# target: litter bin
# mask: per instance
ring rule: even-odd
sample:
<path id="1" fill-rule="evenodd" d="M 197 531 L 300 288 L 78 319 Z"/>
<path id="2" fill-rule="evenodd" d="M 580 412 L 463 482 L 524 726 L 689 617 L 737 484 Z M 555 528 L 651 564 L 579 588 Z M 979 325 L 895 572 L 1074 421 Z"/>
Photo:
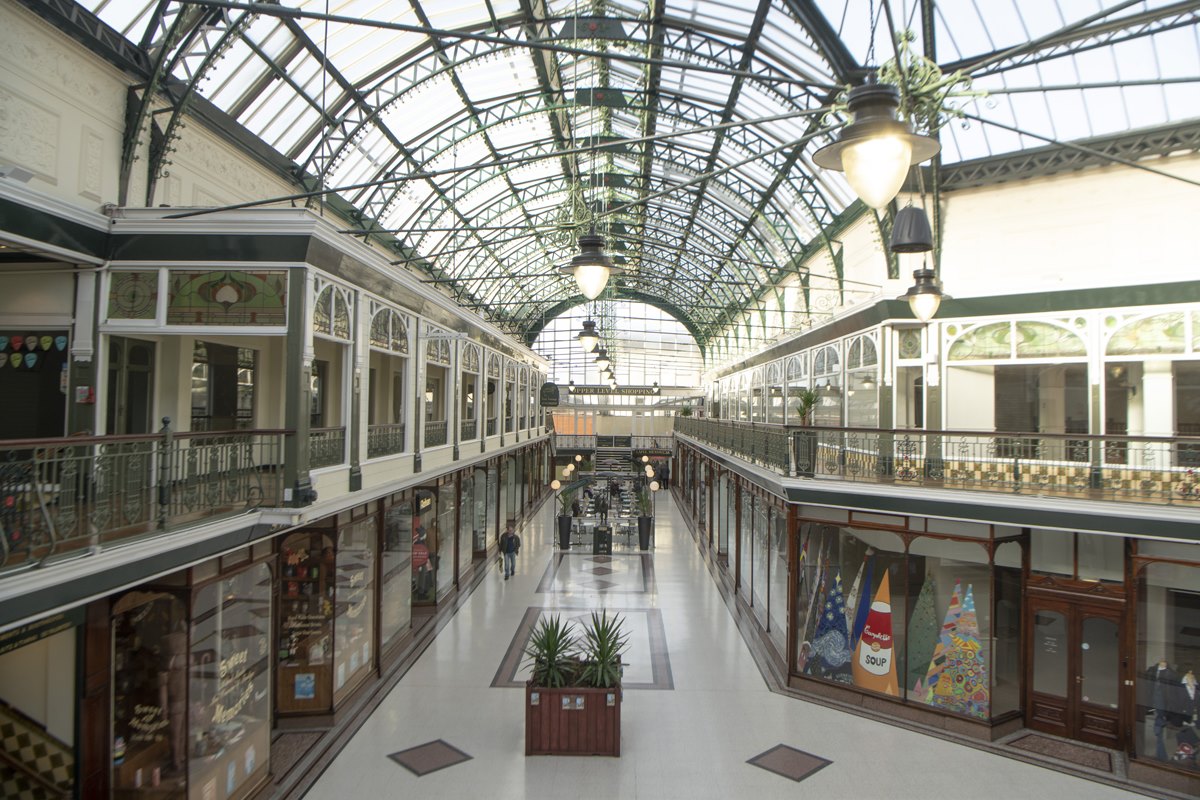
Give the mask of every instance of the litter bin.
<path id="1" fill-rule="evenodd" d="M 611 555 L 612 551 L 612 530 L 610 526 L 606 525 L 599 525 L 594 529 L 592 555 Z"/>

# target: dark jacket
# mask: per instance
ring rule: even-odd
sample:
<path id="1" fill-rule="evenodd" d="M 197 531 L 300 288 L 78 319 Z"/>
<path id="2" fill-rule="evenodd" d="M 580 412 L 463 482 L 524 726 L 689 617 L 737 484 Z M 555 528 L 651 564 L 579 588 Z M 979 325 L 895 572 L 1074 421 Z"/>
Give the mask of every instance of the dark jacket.
<path id="1" fill-rule="evenodd" d="M 501 553 L 519 553 L 521 542 L 519 537 L 515 532 L 509 533 L 506 531 L 501 537 L 499 545 Z"/>

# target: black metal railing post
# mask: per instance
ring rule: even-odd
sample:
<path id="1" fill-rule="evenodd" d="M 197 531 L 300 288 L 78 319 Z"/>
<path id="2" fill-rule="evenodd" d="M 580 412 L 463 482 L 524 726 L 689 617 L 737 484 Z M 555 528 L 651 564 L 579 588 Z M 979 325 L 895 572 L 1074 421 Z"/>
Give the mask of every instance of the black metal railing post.
<path id="1" fill-rule="evenodd" d="M 170 428 L 171 419 L 163 416 L 162 420 L 163 426 L 159 432 L 161 437 L 159 442 L 158 465 L 158 488 L 157 497 L 158 503 L 157 526 L 159 530 L 166 530 L 171 496 L 171 467 L 170 462 L 173 443 L 173 433 Z"/>

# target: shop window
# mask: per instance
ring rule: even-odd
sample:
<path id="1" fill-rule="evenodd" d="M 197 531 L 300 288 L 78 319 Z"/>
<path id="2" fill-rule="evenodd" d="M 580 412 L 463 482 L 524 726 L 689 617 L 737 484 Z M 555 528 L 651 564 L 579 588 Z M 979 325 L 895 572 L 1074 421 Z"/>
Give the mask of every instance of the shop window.
<path id="1" fill-rule="evenodd" d="M 772 508 L 770 516 L 771 526 L 769 561 L 769 584 L 768 595 L 769 631 L 771 639 L 780 654 L 785 654 L 787 625 L 788 556 L 787 521 L 786 515 L 777 509 Z"/>
<path id="2" fill-rule="evenodd" d="M 474 470 L 466 470 L 461 474 L 459 494 L 459 500 L 457 550 L 457 561 L 459 577 L 463 576 L 471 565 L 475 547 L 475 538 L 473 534 L 474 486 Z"/>
<path id="3" fill-rule="evenodd" d="M 1107 581 L 1119 583 L 1124 581 L 1124 541 L 1122 537 L 1075 533 L 1053 530 L 1031 529 L 1031 572 L 1039 574 L 1064 576 L 1072 579 L 1086 581 Z"/>
<path id="4" fill-rule="evenodd" d="M 372 664 L 372 644 L 374 640 L 375 576 L 374 558 L 377 521 L 375 514 L 339 528 L 336 555 L 334 666 L 334 700 L 339 701 L 354 688 L 361 679 L 370 672 Z"/>
<path id="5" fill-rule="evenodd" d="M 381 601 L 380 624 L 382 645 L 386 646 L 406 633 L 411 623 L 411 600 L 412 592 L 411 569 L 413 541 L 413 503 L 406 493 L 384 512 L 381 556 Z"/>
<path id="6" fill-rule="evenodd" d="M 188 630 L 184 602 L 166 593 L 131 592 L 115 603 L 113 619 L 112 769 L 111 782 L 114 796 L 130 798 L 182 798 L 185 794 L 188 754 Z"/>
<path id="7" fill-rule="evenodd" d="M 436 552 L 442 556 L 438 561 L 438 568 L 436 572 L 437 597 L 444 596 L 451 588 L 455 580 L 456 488 L 451 480 L 438 486 L 438 518 L 436 526 L 437 548 Z"/>
<path id="8" fill-rule="evenodd" d="M 922 537 L 912 542 L 908 562 L 908 606 L 911 610 L 906 627 L 907 677 L 904 695 L 911 701 L 965 716 L 988 719 L 991 709 L 991 681 L 988 674 L 991 657 L 991 570 L 986 549 L 979 544 Z"/>
<path id="9" fill-rule="evenodd" d="M 8 331 L 0 337 L 0 439 L 43 437 L 59 437 L 64 435 L 66 400 L 68 389 L 68 332 L 64 330 L 46 331 L 27 332 Z"/>
<path id="10" fill-rule="evenodd" d="M 1182 769 L 1200 772 L 1200 682 L 1200 567 L 1200 563 L 1150 563 L 1142 569 L 1138 582 L 1137 675 L 1137 705 L 1134 732 L 1137 757 L 1163 762 Z"/>
<path id="11" fill-rule="evenodd" d="M 992 668 L 991 673 L 991 716 L 996 717 L 1006 713 L 1019 710 L 1022 706 L 1021 693 L 1020 636 L 1023 598 L 1022 581 L 1022 545 L 1015 540 L 997 544 L 994 555 L 994 603 Z"/>
<path id="12" fill-rule="evenodd" d="M 255 379 L 257 364 L 257 350 L 217 344 L 196 340 L 193 346 L 191 389 L 191 431 L 215 431 L 253 428 L 255 415 Z"/>
<path id="13" fill-rule="evenodd" d="M 198 800 L 217 796 L 233 800 L 249 794 L 266 774 L 270 751 L 270 642 L 272 576 L 268 565 L 261 563 L 198 589 L 192 603 L 189 750 L 189 799 Z"/>
<path id="14" fill-rule="evenodd" d="M 289 535 L 282 544 L 280 552 L 280 613 L 277 682 L 277 708 L 282 713 L 324 712 L 331 708 L 331 671 L 333 639 L 332 621 L 335 592 L 334 575 L 335 559 L 332 539 L 320 532 L 300 532 Z"/>
<path id="15" fill-rule="evenodd" d="M 436 575 L 439 556 L 437 535 L 436 496 L 431 490 L 420 489 L 416 491 L 416 508 L 412 523 L 412 599 L 414 603 L 433 603 L 436 599 Z"/>

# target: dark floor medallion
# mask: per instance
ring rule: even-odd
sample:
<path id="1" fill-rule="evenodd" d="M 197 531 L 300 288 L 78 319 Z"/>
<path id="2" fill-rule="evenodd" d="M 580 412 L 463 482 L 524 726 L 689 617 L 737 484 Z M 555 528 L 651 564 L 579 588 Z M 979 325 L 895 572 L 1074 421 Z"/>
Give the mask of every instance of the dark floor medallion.
<path id="1" fill-rule="evenodd" d="M 420 776 L 470 760 L 471 756 L 440 739 L 388 755 L 389 758 L 415 774 Z"/>
<path id="2" fill-rule="evenodd" d="M 780 744 L 748 760 L 748 763 L 798 782 L 807 778 L 832 763 L 831 761 L 791 747 L 784 744 Z"/>

